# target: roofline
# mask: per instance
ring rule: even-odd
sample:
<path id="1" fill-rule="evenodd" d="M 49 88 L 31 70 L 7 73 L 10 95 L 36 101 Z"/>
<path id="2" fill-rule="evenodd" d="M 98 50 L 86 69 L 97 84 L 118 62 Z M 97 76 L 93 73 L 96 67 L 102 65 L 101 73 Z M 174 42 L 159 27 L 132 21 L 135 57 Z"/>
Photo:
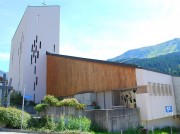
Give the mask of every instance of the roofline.
<path id="1" fill-rule="evenodd" d="M 56 6 L 61 7 L 58 5 L 51 5 L 47 6 L 49 5 L 41 6 L 30 6 L 28 5 L 25 10 L 25 12 L 24 12 L 22 17 L 19 23 L 17 28 L 16 29 L 14 34 L 11 40 L 13 40 L 15 35 L 16 35 L 17 32 L 24 17 L 26 12 L 29 7 L 49 7 Z"/>
<path id="2" fill-rule="evenodd" d="M 167 75 L 172 76 L 174 77 L 175 76 L 167 73 L 166 73 L 156 70 L 142 67 L 141 66 L 137 66 L 137 68 L 142 69 L 149 71 L 150 71 L 163 74 Z M 178 77 L 177 75 L 176 77 Z"/>
<path id="3" fill-rule="evenodd" d="M 46 55 L 54 56 L 58 57 L 62 57 L 72 59 L 84 61 L 96 62 L 97 63 L 107 64 L 119 66 L 125 66 L 135 68 L 137 68 L 137 65 L 122 63 L 120 63 L 108 61 L 102 60 L 92 59 L 79 57 L 64 55 L 58 54 L 54 54 L 47 51 L 46 50 Z"/>

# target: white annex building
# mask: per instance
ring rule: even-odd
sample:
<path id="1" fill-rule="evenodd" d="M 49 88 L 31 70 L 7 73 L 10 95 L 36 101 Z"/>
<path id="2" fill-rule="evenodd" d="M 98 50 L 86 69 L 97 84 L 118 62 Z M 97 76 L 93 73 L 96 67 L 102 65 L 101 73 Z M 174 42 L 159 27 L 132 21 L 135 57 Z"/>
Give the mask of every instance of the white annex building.
<path id="1" fill-rule="evenodd" d="M 40 7 L 28 6 L 15 33 L 12 39 L 11 48 L 10 62 L 9 67 L 9 79 L 12 78 L 12 85 L 15 90 L 22 91 L 25 87 L 25 93 L 26 97 L 33 100 L 38 103 L 40 103 L 46 93 L 46 51 L 53 53 L 59 53 L 59 40 L 60 10 L 60 6 L 46 6 Z"/>
<path id="2" fill-rule="evenodd" d="M 59 54 L 59 44 L 60 12 L 60 6 L 44 6 L 40 7 L 28 6 L 14 35 L 12 39 L 10 59 L 8 79 L 12 79 L 12 85 L 15 90 L 23 92 L 25 87 L 25 94 L 27 98 L 36 102 L 37 103 L 41 103 L 41 101 L 46 94 L 46 64 L 47 60 L 46 51 L 51 52 L 49 53 Z M 170 117 L 172 124 L 177 127 L 180 126 L 180 117 L 177 115 L 180 115 L 180 77 L 174 77 L 169 75 L 156 72 L 137 67 L 136 70 L 137 93 L 134 94 L 136 101 L 136 105 L 140 110 L 141 122 L 151 128 L 153 126 L 167 126 L 169 122 L 167 115 L 166 117 L 165 106 L 172 106 L 174 116 Z M 97 97 L 97 101 L 101 107 L 109 109 L 113 107 L 113 99 L 112 92 L 107 92 L 108 100 L 105 95 L 101 97 Z M 108 103 L 107 106 L 103 106 L 106 99 Z M 97 96 L 100 96 L 101 94 L 97 92 Z"/>

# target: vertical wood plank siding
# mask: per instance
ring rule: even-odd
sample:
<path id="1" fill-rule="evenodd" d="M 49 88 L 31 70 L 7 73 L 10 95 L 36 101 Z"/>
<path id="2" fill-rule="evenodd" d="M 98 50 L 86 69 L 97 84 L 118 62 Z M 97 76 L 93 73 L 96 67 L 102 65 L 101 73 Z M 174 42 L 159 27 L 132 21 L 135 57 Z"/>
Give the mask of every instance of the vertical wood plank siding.
<path id="1" fill-rule="evenodd" d="M 108 91 L 116 89 L 120 89 L 134 87 L 136 86 L 136 84 L 135 67 L 124 66 L 114 65 L 108 64 L 82 60 L 64 57 L 59 56 L 47 55 L 47 94 L 49 94 L 57 96 L 70 96 L 78 93 L 89 92 L 93 92 Z"/>

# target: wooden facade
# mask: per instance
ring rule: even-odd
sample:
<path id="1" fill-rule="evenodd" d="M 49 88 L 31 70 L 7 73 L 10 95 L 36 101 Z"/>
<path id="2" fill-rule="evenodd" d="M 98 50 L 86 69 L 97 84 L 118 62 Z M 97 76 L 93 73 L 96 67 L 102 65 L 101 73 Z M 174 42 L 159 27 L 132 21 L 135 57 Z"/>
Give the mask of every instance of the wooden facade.
<path id="1" fill-rule="evenodd" d="M 99 92 L 103 91 L 120 90 L 126 88 L 131 88 L 136 86 L 135 66 L 127 65 L 125 64 L 115 63 L 104 61 L 87 59 L 68 56 L 60 55 L 58 55 L 47 53 L 47 90 L 47 94 L 49 94 L 57 96 L 71 96 L 79 93 L 92 92 Z"/>

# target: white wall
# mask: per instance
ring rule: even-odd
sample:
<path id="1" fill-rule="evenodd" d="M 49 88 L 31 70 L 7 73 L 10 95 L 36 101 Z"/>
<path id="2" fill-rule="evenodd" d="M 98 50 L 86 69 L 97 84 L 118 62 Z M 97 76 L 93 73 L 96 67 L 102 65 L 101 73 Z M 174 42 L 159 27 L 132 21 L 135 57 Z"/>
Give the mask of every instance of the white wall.
<path id="1" fill-rule="evenodd" d="M 25 85 L 26 89 L 26 95 L 31 96 L 33 101 L 35 95 L 35 102 L 40 103 L 46 93 L 46 51 L 53 53 L 59 53 L 59 26 L 60 14 L 59 10 L 60 10 L 59 6 L 50 6 L 36 7 L 28 6 L 16 31 L 12 40 L 11 49 L 11 54 L 9 70 L 9 79 L 12 78 L 12 85 L 14 89 L 22 92 Z M 31 56 L 33 53 L 31 50 L 32 48 L 32 44 L 34 53 L 37 46 L 37 51 L 39 51 L 39 58 L 36 57 L 36 64 L 35 61 L 35 57 L 33 57 L 33 61 L 31 65 Z M 36 76 L 38 79 L 37 85 L 35 85 L 35 92 L 34 89 L 34 82 L 36 82 Z M 34 74 L 34 69 L 36 65 L 36 74 Z M 34 45 L 34 39 L 35 41 L 35 48 Z M 36 35 L 37 37 L 37 43 L 36 40 Z M 40 46 L 40 41 L 41 43 L 41 49 Z M 55 46 L 55 52 L 54 49 L 54 44 Z M 37 57 L 37 52 L 35 54 Z"/>
<path id="2" fill-rule="evenodd" d="M 140 93 L 136 94 L 136 97 L 137 107 L 140 107 L 140 112 L 142 121 L 143 120 L 152 120 L 162 118 L 166 116 L 165 107 L 166 106 L 172 106 L 173 108 L 173 114 L 176 115 L 176 108 L 174 94 L 172 79 L 173 78 L 169 75 L 159 73 L 142 69 L 136 69 L 137 86 L 145 86 L 147 89 L 147 93 Z M 166 90 L 166 86 L 167 88 L 167 93 Z M 153 85 L 154 83 L 155 85 L 155 86 Z M 161 87 L 162 84 L 162 89 Z"/>
<path id="3" fill-rule="evenodd" d="M 180 116 L 180 77 L 173 77 L 173 81 L 174 87 L 175 96 L 176 104 L 177 112 Z"/>

